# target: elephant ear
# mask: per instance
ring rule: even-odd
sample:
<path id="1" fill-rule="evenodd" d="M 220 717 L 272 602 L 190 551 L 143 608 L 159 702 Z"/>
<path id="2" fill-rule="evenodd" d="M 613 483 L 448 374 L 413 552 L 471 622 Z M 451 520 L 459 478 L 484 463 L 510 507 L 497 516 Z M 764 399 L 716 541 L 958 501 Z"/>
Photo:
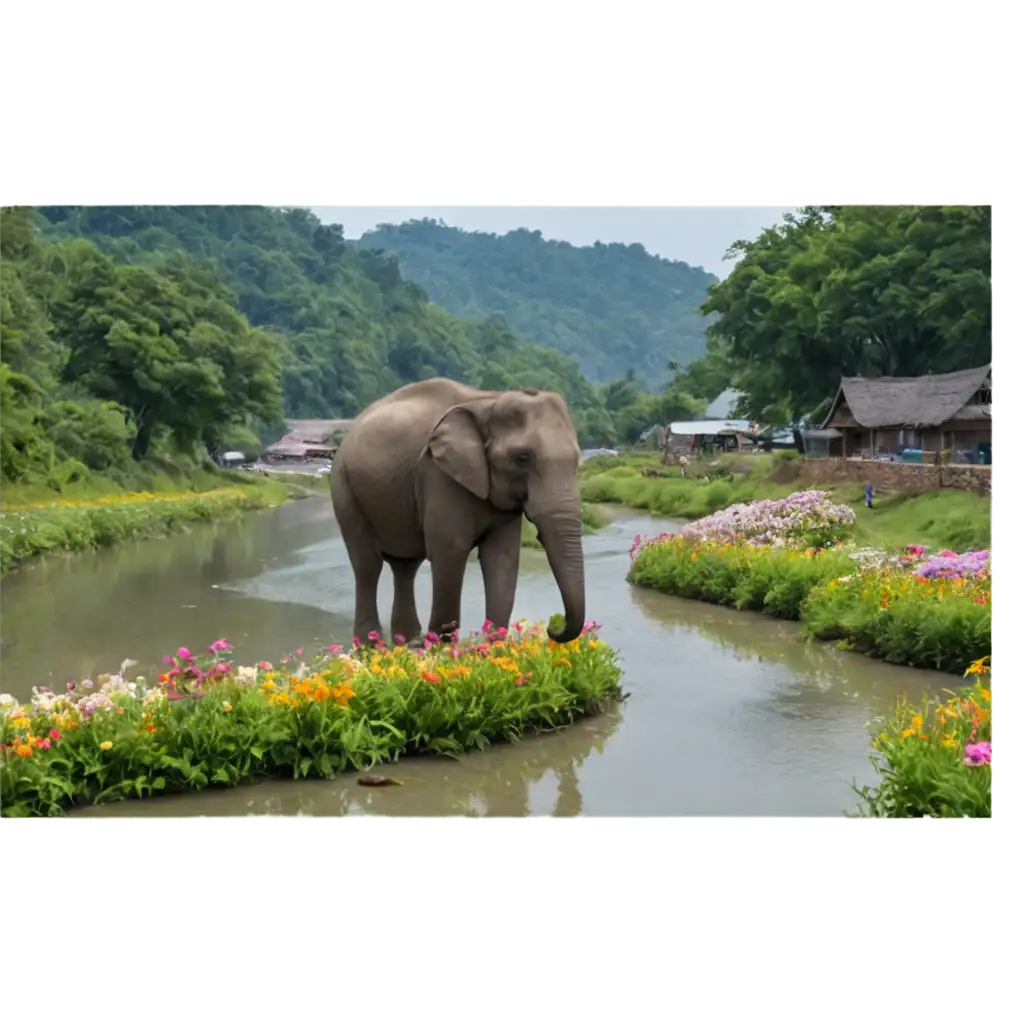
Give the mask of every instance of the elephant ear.
<path id="1" fill-rule="evenodd" d="M 477 421 L 471 412 L 463 407 L 457 406 L 449 410 L 434 429 L 428 444 L 428 448 L 436 464 L 455 481 L 481 499 L 486 500 L 490 491 L 490 474 L 484 444 Z"/>

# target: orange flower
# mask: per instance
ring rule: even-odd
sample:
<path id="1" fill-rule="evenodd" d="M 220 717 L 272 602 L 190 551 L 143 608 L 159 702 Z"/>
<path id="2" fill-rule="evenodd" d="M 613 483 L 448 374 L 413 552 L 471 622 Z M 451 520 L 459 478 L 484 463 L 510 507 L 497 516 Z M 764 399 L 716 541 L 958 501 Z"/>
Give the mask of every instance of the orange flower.
<path id="1" fill-rule="evenodd" d="M 20 757 L 31 757 L 33 753 L 33 747 L 29 744 L 23 743 L 15 746 L 14 750 L 16 755 Z"/>
<path id="2" fill-rule="evenodd" d="M 422 673 L 422 678 L 429 683 L 434 684 L 439 684 L 441 681 L 441 677 L 435 673 L 427 671 Z"/>
<path id="3" fill-rule="evenodd" d="M 303 695 L 311 695 L 313 687 L 311 683 L 305 679 L 300 681 L 295 681 L 293 687 L 296 693 Z"/>
<path id="4" fill-rule="evenodd" d="M 147 722 L 142 726 L 142 730 L 148 733 L 155 733 L 156 727 L 153 722 Z"/>
<path id="5" fill-rule="evenodd" d="M 355 692 L 351 689 L 343 684 L 339 684 L 332 691 L 335 698 L 339 703 L 346 704 L 351 697 L 355 696 Z"/>

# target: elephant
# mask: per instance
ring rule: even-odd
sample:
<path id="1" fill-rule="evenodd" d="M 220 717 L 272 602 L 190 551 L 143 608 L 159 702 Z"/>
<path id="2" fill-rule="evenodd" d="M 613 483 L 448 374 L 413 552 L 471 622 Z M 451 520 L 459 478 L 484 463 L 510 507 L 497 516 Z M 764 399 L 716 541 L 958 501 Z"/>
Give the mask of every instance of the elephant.
<path id="1" fill-rule="evenodd" d="M 535 525 L 561 595 L 565 620 L 561 631 L 548 629 L 550 639 L 563 644 L 578 638 L 584 628 L 585 592 L 580 503 L 576 477 L 583 459 L 565 400 L 555 393 L 535 390 L 487 391 L 441 377 L 405 385 L 365 408 L 342 439 L 330 471 L 332 505 L 353 570 L 356 588 L 353 633 L 363 643 L 371 632 L 381 633 L 376 593 L 384 561 L 390 565 L 394 580 L 391 637 L 419 638 L 422 634 L 414 597 L 415 575 L 425 559 L 431 563 L 432 591 L 429 631 L 446 640 L 459 626 L 464 576 L 470 553 L 477 548 L 484 582 L 486 617 L 496 627 L 509 627 L 517 584 L 523 514 Z"/>

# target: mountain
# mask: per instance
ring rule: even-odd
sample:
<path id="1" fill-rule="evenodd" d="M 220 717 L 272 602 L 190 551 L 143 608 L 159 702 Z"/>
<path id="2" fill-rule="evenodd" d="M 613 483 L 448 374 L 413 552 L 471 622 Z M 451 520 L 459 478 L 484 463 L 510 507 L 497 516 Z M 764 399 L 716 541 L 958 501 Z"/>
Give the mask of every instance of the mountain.
<path id="1" fill-rule="evenodd" d="M 282 342 L 281 382 L 285 417 L 330 418 L 353 416 L 373 400 L 406 383 L 440 374 L 486 388 L 534 387 L 560 391 L 570 404 L 585 442 L 611 429 L 599 397 L 574 361 L 559 352 L 525 341 L 498 320 L 469 322 L 430 302 L 424 289 L 403 277 L 396 257 L 347 242 L 340 227 L 324 226 L 309 210 L 241 206 L 41 207 L 44 233 L 56 238 L 83 236 L 118 263 L 161 268 L 179 251 L 202 264 L 234 293 L 238 309 L 251 325 L 273 332 Z"/>
<path id="2" fill-rule="evenodd" d="M 716 276 L 682 262 L 666 260 L 648 253 L 642 245 L 604 244 L 583 247 L 543 238 L 541 231 L 516 230 L 503 235 L 467 231 L 425 218 L 396 225 L 383 225 L 359 238 L 359 248 L 396 254 L 402 274 L 423 285 L 431 299 L 459 317 L 478 318 L 499 315 L 515 333 L 576 359 L 591 382 L 606 382 L 621 378 L 632 368 L 640 382 L 653 390 L 671 380 L 670 360 L 682 366 L 705 353 L 707 318 L 699 311 Z"/>

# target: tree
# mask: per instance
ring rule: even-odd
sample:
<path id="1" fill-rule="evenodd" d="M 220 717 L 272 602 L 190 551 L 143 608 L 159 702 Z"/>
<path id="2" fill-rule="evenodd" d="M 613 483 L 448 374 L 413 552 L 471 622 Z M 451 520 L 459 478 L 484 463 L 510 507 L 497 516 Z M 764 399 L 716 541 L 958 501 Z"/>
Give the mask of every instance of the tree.
<path id="1" fill-rule="evenodd" d="M 835 393 L 841 375 L 914 375 L 948 372 L 991 360 L 990 256 L 991 212 L 989 207 L 806 207 L 750 242 L 736 242 L 728 254 L 741 257 L 732 274 L 712 289 L 701 311 L 719 316 L 708 330 L 710 340 L 721 343 L 732 370 L 732 384 L 747 394 L 740 411 L 767 423 L 784 423 L 807 412 Z"/>

